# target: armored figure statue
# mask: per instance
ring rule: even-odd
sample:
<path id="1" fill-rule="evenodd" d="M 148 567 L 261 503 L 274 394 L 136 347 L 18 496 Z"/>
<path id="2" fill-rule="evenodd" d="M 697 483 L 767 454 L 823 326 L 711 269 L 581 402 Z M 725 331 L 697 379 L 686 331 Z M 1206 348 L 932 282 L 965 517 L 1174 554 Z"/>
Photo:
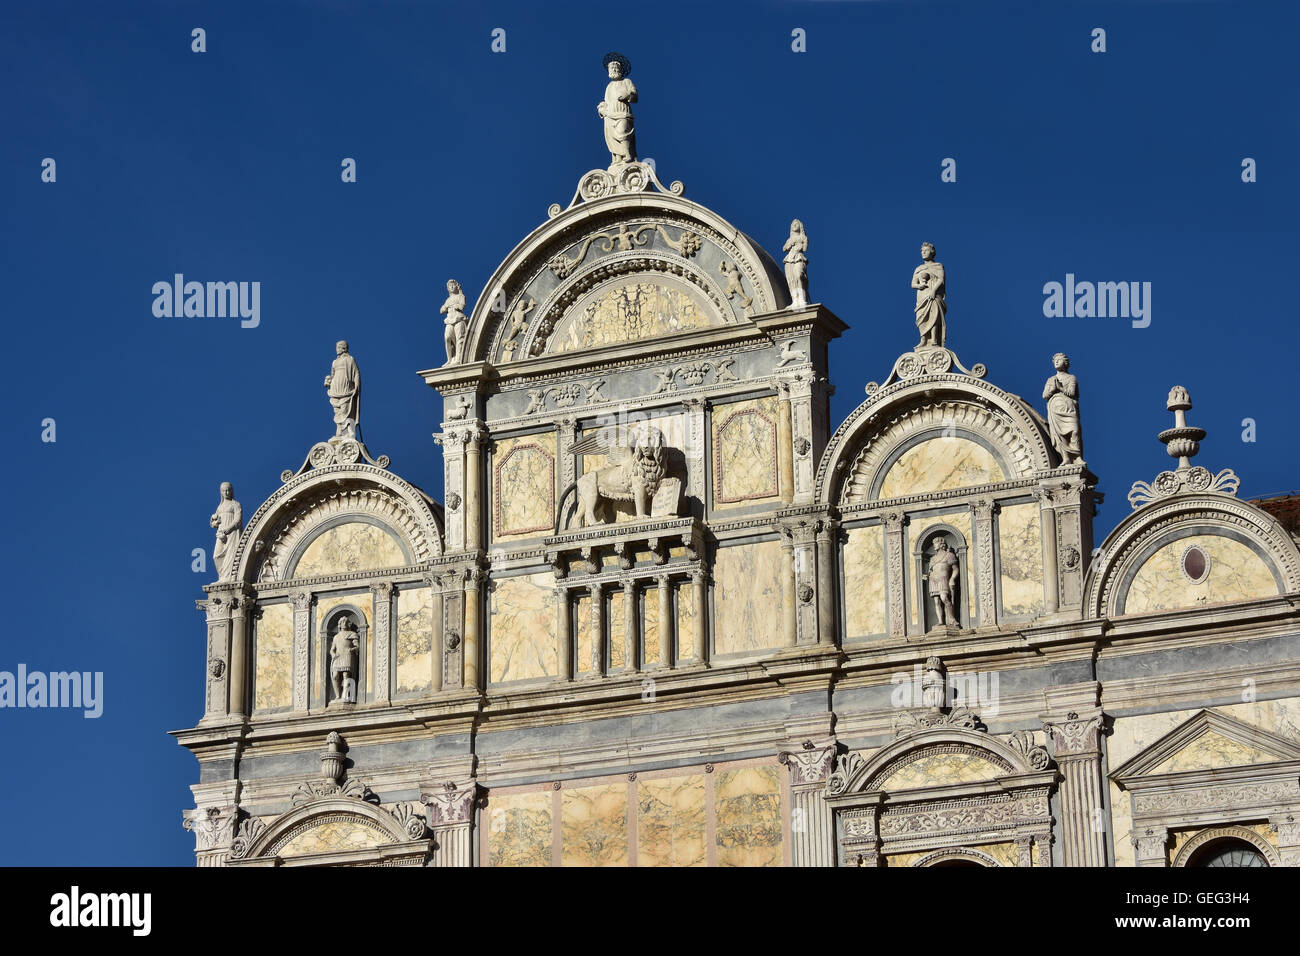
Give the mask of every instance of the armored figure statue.
<path id="1" fill-rule="evenodd" d="M 448 296 L 439 310 L 445 317 L 445 343 L 447 355 L 447 365 L 464 360 L 463 356 L 468 325 L 468 319 L 464 311 L 466 304 L 466 297 L 459 283 L 454 279 L 449 279 L 446 285 Z"/>
<path id="2" fill-rule="evenodd" d="M 220 498 L 218 507 L 210 519 L 210 525 L 216 532 L 216 541 L 213 554 L 214 566 L 219 580 L 229 580 L 233 574 L 233 563 L 236 545 L 242 530 L 242 509 L 240 503 L 233 498 L 233 489 L 230 482 L 222 482 L 219 490 Z"/>
<path id="3" fill-rule="evenodd" d="M 359 637 L 351 617 L 346 615 L 341 618 L 330 646 L 330 670 L 335 699 L 346 702 L 356 702 L 357 670 L 359 647 Z"/>
<path id="4" fill-rule="evenodd" d="M 349 353 L 347 341 L 338 341 L 336 345 L 336 357 L 324 382 L 330 402 L 333 407 L 337 438 L 355 439 L 359 420 L 360 378 L 357 363 Z"/>
<path id="5" fill-rule="evenodd" d="M 784 261 L 786 277 L 790 295 L 792 308 L 805 308 L 808 303 L 807 252 L 809 241 L 801 220 L 795 219 L 791 224 L 789 237 L 783 247 L 786 254 Z"/>
<path id="6" fill-rule="evenodd" d="M 914 271 L 911 287 L 916 290 L 916 304 L 915 309 L 916 323 L 922 339 L 917 347 L 944 347 L 946 338 L 946 280 L 944 266 L 935 260 L 936 250 L 932 243 L 926 242 L 921 245 L 922 263 Z"/>
<path id="7" fill-rule="evenodd" d="M 927 591 L 934 603 L 938 625 L 960 625 L 954 605 L 954 589 L 960 575 L 960 566 L 958 557 L 950 548 L 945 537 L 937 534 L 932 540 L 933 554 L 929 564 Z"/>
<path id="8" fill-rule="evenodd" d="M 1051 439 L 1064 465 L 1083 464 L 1081 430 L 1078 400 L 1078 378 L 1069 372 L 1070 364 L 1066 353 L 1058 353 L 1052 358 L 1057 373 L 1046 381 L 1042 395 L 1046 400 Z"/>
<path id="9" fill-rule="evenodd" d="M 621 54 L 612 52 L 604 57 L 603 62 L 609 78 L 604 98 L 597 106 L 598 114 L 603 118 L 605 141 L 611 155 L 611 165 L 628 164 L 636 161 L 635 129 L 630 104 L 637 102 L 637 90 L 628 77 L 630 73 L 630 61 Z"/>

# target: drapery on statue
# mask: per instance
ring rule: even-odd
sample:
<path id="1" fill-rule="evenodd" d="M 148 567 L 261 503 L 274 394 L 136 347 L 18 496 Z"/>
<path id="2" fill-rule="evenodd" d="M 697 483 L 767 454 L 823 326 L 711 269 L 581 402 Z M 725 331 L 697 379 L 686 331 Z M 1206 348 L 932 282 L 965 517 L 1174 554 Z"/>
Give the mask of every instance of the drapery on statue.
<path id="1" fill-rule="evenodd" d="M 357 363 L 349 353 L 347 341 L 338 341 L 336 345 L 336 357 L 324 382 L 330 402 L 334 410 L 334 421 L 336 425 L 336 438 L 356 439 L 356 427 L 359 423 L 360 379 Z"/>
<path id="2" fill-rule="evenodd" d="M 456 279 L 449 279 L 446 285 L 448 296 L 439 310 L 445 317 L 445 343 L 447 355 L 446 365 L 463 360 L 468 320 L 464 312 L 467 301 L 462 288 Z"/>
<path id="3" fill-rule="evenodd" d="M 571 491 L 576 492 L 578 528 L 606 522 L 604 504 L 613 501 L 632 501 L 637 518 L 650 515 L 651 501 L 666 475 L 664 435 L 658 429 L 648 424 L 639 423 L 628 426 L 621 425 L 602 428 L 573 444 L 569 450 L 573 455 L 606 454 L 608 464 L 584 474 L 562 491 L 557 507 L 556 534 L 560 531 L 565 499 Z"/>
<path id="4" fill-rule="evenodd" d="M 946 282 L 944 266 L 935 260 L 936 250 L 932 243 L 924 242 L 921 247 L 923 263 L 914 270 L 911 287 L 917 291 L 915 308 L 916 324 L 921 335 L 921 340 L 917 347 L 932 346 L 945 347 L 946 333 L 945 321 L 946 313 Z"/>
<path id="5" fill-rule="evenodd" d="M 1077 377 L 1069 372 L 1070 364 L 1066 353 L 1056 353 L 1053 358 L 1053 365 L 1057 371 L 1044 385 L 1043 396 L 1047 401 L 1048 420 L 1052 442 L 1061 458 L 1062 465 L 1083 464 Z"/>
<path id="6" fill-rule="evenodd" d="M 783 247 L 786 254 L 784 261 L 786 278 L 791 299 L 791 308 L 805 308 L 808 302 L 807 250 L 809 246 L 809 241 L 801 221 L 795 218 L 791 224 L 789 237 Z"/>
<path id="7" fill-rule="evenodd" d="M 336 700 L 356 703 L 357 666 L 359 647 L 359 636 L 350 615 L 344 615 L 340 620 L 330 646 L 330 662 L 331 680 Z"/>
<path id="8" fill-rule="evenodd" d="M 233 498 L 233 488 L 230 482 L 222 482 L 219 490 L 220 498 L 218 507 L 210 519 L 209 525 L 216 531 L 216 541 L 213 554 L 214 568 L 220 581 L 229 580 L 233 573 L 233 562 L 236 544 L 242 531 L 242 508 L 239 502 Z"/>
<path id="9" fill-rule="evenodd" d="M 630 104 L 637 102 L 637 90 L 631 81 L 627 78 L 630 74 L 630 61 L 620 53 L 610 52 L 602 59 L 609 78 L 603 101 L 597 105 L 598 115 L 603 118 L 605 141 L 611 155 L 611 165 L 626 164 L 636 161 L 635 129 Z"/>
<path id="10" fill-rule="evenodd" d="M 927 591 L 934 603 L 938 625 L 959 625 L 954 603 L 954 588 L 958 581 L 960 573 L 960 563 L 958 557 L 950 548 L 946 538 L 937 534 L 931 541 L 933 552 L 928 571 Z"/>

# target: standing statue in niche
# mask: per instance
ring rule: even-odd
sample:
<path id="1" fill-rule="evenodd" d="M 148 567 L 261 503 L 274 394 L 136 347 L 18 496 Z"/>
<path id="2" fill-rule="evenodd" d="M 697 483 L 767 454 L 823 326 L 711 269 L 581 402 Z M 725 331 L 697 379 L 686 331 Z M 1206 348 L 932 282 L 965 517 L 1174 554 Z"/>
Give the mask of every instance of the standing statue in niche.
<path id="1" fill-rule="evenodd" d="M 359 636 L 351 617 L 345 614 L 340 620 L 330 646 L 330 671 L 335 700 L 346 702 L 355 703 L 357 698 L 357 668 L 359 652 Z"/>
<path id="2" fill-rule="evenodd" d="M 1078 378 L 1069 372 L 1070 364 L 1066 353 L 1056 353 L 1052 359 L 1056 372 L 1044 385 L 1043 396 L 1046 400 L 1051 439 L 1064 465 L 1083 464 L 1082 453 L 1081 427 L 1078 400 Z"/>
<path id="3" fill-rule="evenodd" d="M 789 237 L 783 247 L 786 254 L 784 261 L 786 278 L 791 299 L 791 308 L 805 308 L 808 303 L 807 252 L 809 241 L 801 221 L 795 218 L 791 224 Z"/>
<path id="4" fill-rule="evenodd" d="M 917 347 L 945 347 L 946 333 L 946 280 L 944 266 L 935 260 L 936 248 L 932 243 L 924 242 L 921 247 L 922 263 L 914 271 L 911 286 L 916 292 L 915 317 L 921 340 Z"/>
<path id="5" fill-rule="evenodd" d="M 960 626 L 954 604 L 954 591 L 960 576 L 960 564 L 957 555 L 950 549 L 947 539 L 939 534 L 932 539 L 933 552 L 927 575 L 927 591 L 934 604 L 937 625 Z"/>
<path id="6" fill-rule="evenodd" d="M 445 343 L 447 355 L 446 366 L 464 360 L 464 350 L 468 323 L 468 319 L 464 311 L 466 304 L 466 297 L 459 283 L 454 279 L 449 279 L 446 285 L 448 296 L 439 310 L 445 317 Z"/>
<path id="7" fill-rule="evenodd" d="M 324 382 L 330 402 L 334 410 L 334 421 L 336 425 L 336 438 L 355 439 L 359 423 L 360 379 L 357 363 L 349 353 L 347 341 L 338 341 L 336 345 L 336 357 Z"/>
<path id="8" fill-rule="evenodd" d="M 216 532 L 216 541 L 213 554 L 214 568 L 220 581 L 228 580 L 232 577 L 235 548 L 242 530 L 242 508 L 239 502 L 233 498 L 233 488 L 230 482 L 222 482 L 219 489 L 220 500 L 216 511 L 210 518 L 210 525 Z"/>
<path id="9" fill-rule="evenodd" d="M 609 78 L 604 98 L 597 106 L 598 115 L 603 119 L 605 141 L 611 155 L 611 165 L 627 164 L 637 161 L 634 122 L 630 104 L 637 102 L 637 90 L 628 77 L 630 73 L 630 61 L 620 53 L 610 52 L 602 59 Z"/>

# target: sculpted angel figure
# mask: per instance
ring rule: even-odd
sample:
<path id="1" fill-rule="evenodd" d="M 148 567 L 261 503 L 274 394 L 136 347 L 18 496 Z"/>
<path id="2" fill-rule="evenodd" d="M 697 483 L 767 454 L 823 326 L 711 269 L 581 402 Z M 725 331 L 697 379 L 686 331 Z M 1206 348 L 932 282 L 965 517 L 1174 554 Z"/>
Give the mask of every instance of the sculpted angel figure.
<path id="1" fill-rule="evenodd" d="M 789 237 L 783 247 L 786 254 L 784 261 L 786 278 L 791 298 L 791 308 L 805 308 L 808 303 L 807 252 L 809 241 L 801 221 L 795 218 L 791 224 Z"/>
<path id="2" fill-rule="evenodd" d="M 604 57 L 603 62 L 609 78 L 604 98 L 597 106 L 598 115 L 603 119 L 605 140 L 611 155 L 611 165 L 636 162 L 635 129 L 630 104 L 637 102 L 637 90 L 628 77 L 630 73 L 630 61 L 621 54 L 611 52 Z"/>
<path id="3" fill-rule="evenodd" d="M 239 502 L 233 498 L 233 488 L 230 482 L 222 482 L 219 489 L 220 500 L 216 511 L 210 518 L 210 525 L 216 532 L 216 541 L 213 554 L 214 566 L 220 580 L 228 580 L 233 572 L 233 562 L 236 544 L 242 531 L 242 508 Z"/>
<path id="4" fill-rule="evenodd" d="M 944 266 L 935 260 L 936 250 L 932 243 L 926 242 L 921 245 L 922 264 L 914 270 L 911 286 L 916 292 L 916 323 L 922 339 L 917 347 L 930 346 L 944 347 L 946 336 L 945 318 L 946 314 L 946 280 Z"/>
<path id="5" fill-rule="evenodd" d="M 510 315 L 509 323 L 503 343 L 503 353 L 507 359 L 513 354 L 519 335 L 524 331 L 528 313 L 536 306 L 536 302 L 530 297 L 522 296 L 516 304 Z"/>
<path id="6" fill-rule="evenodd" d="M 336 437 L 354 439 L 359 421 L 360 379 L 357 363 L 349 353 L 347 341 L 338 341 L 336 345 L 336 357 L 324 382 L 330 402 L 334 410 L 334 421 L 336 425 Z"/>
<path id="7" fill-rule="evenodd" d="M 445 343 L 447 355 L 446 365 L 462 360 L 468 321 L 464 311 L 466 304 L 466 298 L 461 286 L 455 279 L 449 279 L 446 285 L 448 296 L 439 310 L 445 317 Z"/>
<path id="8" fill-rule="evenodd" d="M 1064 465 L 1083 463 L 1077 377 L 1069 372 L 1070 364 L 1066 353 L 1056 353 L 1052 359 L 1056 372 L 1044 385 L 1043 396 L 1046 400 L 1051 439 Z"/>
<path id="9" fill-rule="evenodd" d="M 609 502 L 631 501 L 637 517 L 648 517 L 652 500 L 666 474 L 664 435 L 656 428 L 643 422 L 628 426 L 622 425 L 601 428 L 573 444 L 569 450 L 575 455 L 606 454 L 606 464 L 584 474 L 561 492 L 555 528 L 557 533 L 564 513 L 564 502 L 570 492 L 576 492 L 576 520 L 579 527 L 599 524 L 613 519 L 604 506 Z"/>

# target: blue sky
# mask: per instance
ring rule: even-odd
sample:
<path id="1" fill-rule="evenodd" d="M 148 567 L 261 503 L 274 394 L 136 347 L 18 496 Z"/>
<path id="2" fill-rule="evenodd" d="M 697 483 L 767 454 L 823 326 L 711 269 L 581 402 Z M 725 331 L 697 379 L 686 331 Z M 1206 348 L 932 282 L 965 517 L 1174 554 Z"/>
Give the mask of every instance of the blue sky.
<path id="1" fill-rule="evenodd" d="M 617 49 L 632 59 L 639 152 L 696 199 L 776 251 L 797 215 L 810 233 L 810 292 L 852 326 L 831 352 L 837 424 L 916 339 L 909 282 L 921 240 L 933 240 L 948 271 L 949 346 L 1004 388 L 1038 402 L 1055 350 L 1067 350 L 1081 382 L 1086 457 L 1108 497 L 1097 520 L 1098 540 L 1127 513 L 1127 488 L 1170 465 L 1154 434 L 1173 423 L 1163 404 L 1171 384 L 1186 385 L 1196 403 L 1188 418 L 1210 432 L 1197 463 L 1239 472 L 1244 497 L 1300 487 L 1294 425 L 1297 116 L 1293 56 L 1300 6 L 1292 3 L 612 3 L 268 3 L 7 3 L 0 14 L 0 158 L 5 216 L 0 262 L 7 330 L 3 489 L 8 544 L 0 559 L 9 621 L 0 640 L 0 669 L 104 671 L 104 714 L 0 709 L 5 778 L 0 814 L 23 825 L 4 834 L 0 864 L 189 864 L 194 840 L 179 826 L 198 764 L 164 732 L 194 724 L 202 714 L 204 620 L 192 603 L 209 577 L 191 572 L 191 549 L 213 545 L 207 520 L 227 479 L 249 514 L 333 427 L 321 384 L 340 336 L 349 340 L 364 377 L 363 427 L 372 452 L 391 455 L 394 470 L 441 497 L 436 396 L 414 374 L 443 360 L 439 307 L 449 275 L 473 298 L 507 252 L 573 191 L 582 172 L 608 162 L 595 105 L 603 90 L 602 54 Z M 261 325 L 245 330 L 233 319 L 155 318 L 151 286 L 179 272 L 196 280 L 261 282 Z M 1139 329 L 1123 318 L 1044 318 L 1043 283 L 1077 279 L 1152 283 L 1151 326 Z M 358 182 L 340 182 L 342 158 L 357 159 Z M 207 53 L 191 53 L 192 28 L 207 30 Z M 1257 160 L 1258 182 L 1241 182 L 1244 157 Z M 941 161 L 956 159 L 957 182 L 940 182 Z M 1091 53 L 1093 28 L 1106 29 L 1107 52 Z M 506 53 L 491 53 L 492 29 L 506 30 Z M 791 52 L 793 29 L 806 30 L 807 53 Z M 41 182 L 43 158 L 56 159 L 56 182 Z M 57 442 L 41 442 L 43 419 L 55 419 Z M 1242 442 L 1244 418 L 1256 421 L 1256 442 Z"/>

